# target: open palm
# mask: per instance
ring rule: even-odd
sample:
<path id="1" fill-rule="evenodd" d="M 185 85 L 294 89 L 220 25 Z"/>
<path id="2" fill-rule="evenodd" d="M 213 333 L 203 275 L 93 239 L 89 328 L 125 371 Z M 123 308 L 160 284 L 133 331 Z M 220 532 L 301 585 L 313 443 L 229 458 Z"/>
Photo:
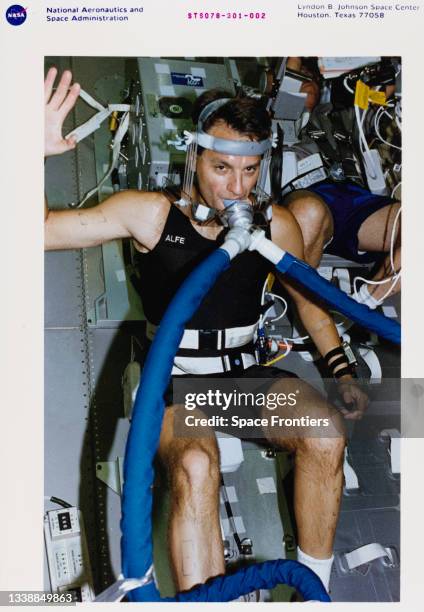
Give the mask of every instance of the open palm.
<path id="1" fill-rule="evenodd" d="M 55 90 L 53 91 L 54 84 L 57 74 L 57 68 L 50 68 L 45 79 L 44 87 L 45 91 L 45 157 L 63 153 L 74 148 L 76 144 L 76 139 L 72 137 L 68 139 L 64 138 L 62 134 L 63 124 L 68 114 L 74 106 L 79 95 L 80 89 L 79 84 L 75 83 L 71 86 L 72 78 L 72 74 L 69 70 L 64 71 Z"/>

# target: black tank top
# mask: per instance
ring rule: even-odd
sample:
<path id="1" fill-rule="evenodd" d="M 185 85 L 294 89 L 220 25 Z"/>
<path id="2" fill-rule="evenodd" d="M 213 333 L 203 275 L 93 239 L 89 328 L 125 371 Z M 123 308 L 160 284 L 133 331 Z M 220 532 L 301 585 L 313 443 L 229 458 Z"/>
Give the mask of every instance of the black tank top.
<path id="1" fill-rule="evenodd" d="M 183 281 L 198 264 L 223 243 L 227 229 L 223 230 L 215 241 L 202 236 L 195 230 L 187 216 L 176 206 L 171 204 L 168 216 L 160 239 L 155 248 L 145 254 L 137 253 L 140 278 L 139 289 L 146 318 L 152 323 L 158 325 L 170 301 Z M 256 252 L 245 251 L 234 259 L 229 267 L 218 279 L 214 286 L 202 302 L 198 310 L 186 326 L 187 329 L 222 329 L 255 324 L 260 314 L 262 289 L 268 273 L 273 268 L 272 264 Z"/>

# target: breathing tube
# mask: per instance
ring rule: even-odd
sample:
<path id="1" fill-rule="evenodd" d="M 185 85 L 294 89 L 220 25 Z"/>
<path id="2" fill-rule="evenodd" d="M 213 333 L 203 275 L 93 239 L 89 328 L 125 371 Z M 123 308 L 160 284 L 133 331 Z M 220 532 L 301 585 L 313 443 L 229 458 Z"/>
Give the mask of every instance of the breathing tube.
<path id="1" fill-rule="evenodd" d="M 229 601 L 259 588 L 269 589 L 282 582 L 295 587 L 306 600 L 331 601 L 324 586 L 312 570 L 295 561 L 275 560 L 243 568 L 231 575 L 217 577 L 187 592 L 177 594 L 175 598 L 162 599 L 154 581 L 152 533 L 152 488 L 154 477 L 153 463 L 158 446 L 165 405 L 163 397 L 170 380 L 174 358 L 182 338 L 186 323 L 190 320 L 217 279 L 229 266 L 232 258 L 248 248 L 256 250 L 276 265 L 277 269 L 291 277 L 339 311 L 392 341 L 400 341 L 400 330 L 397 324 L 349 298 L 338 289 L 320 277 L 316 271 L 266 239 L 264 231 L 257 229 L 252 233 L 253 214 L 251 204 L 239 201 L 224 201 L 223 217 L 230 229 L 223 245 L 202 262 L 185 280 L 171 302 L 161 322 L 147 356 L 133 409 L 133 415 L 125 453 L 121 528 L 122 532 L 121 547 L 123 581 L 137 583 L 127 588 L 129 601 Z M 226 101 L 211 102 L 201 115 L 196 136 L 190 135 L 191 146 L 200 146 L 232 155 L 263 155 L 262 162 L 268 162 L 273 141 L 230 141 L 212 137 L 202 130 L 207 116 Z M 191 194 L 192 174 L 188 173 L 184 180 L 185 193 Z M 194 148 L 189 156 L 193 162 L 195 152 Z"/>
<path id="2" fill-rule="evenodd" d="M 163 396 L 170 380 L 173 362 L 184 332 L 184 327 L 196 311 L 204 297 L 220 275 L 229 267 L 231 259 L 247 248 L 256 250 L 276 265 L 277 269 L 297 281 L 343 313 L 394 342 L 400 342 L 400 328 L 398 324 L 356 302 L 319 276 L 314 269 L 278 247 L 265 237 L 263 230 L 250 231 L 250 223 L 245 208 L 228 206 L 234 226 L 228 233 L 226 241 L 194 270 L 184 282 L 170 304 L 162 320 L 147 357 L 134 405 L 133 414 L 125 455 L 121 529 L 122 571 L 125 578 L 147 577 L 144 585 L 128 593 L 130 601 L 229 601 L 258 588 L 271 588 L 282 581 L 297 588 L 305 599 L 329 601 L 328 595 L 318 577 L 306 567 L 293 561 L 278 560 L 244 568 L 232 575 L 216 578 L 188 592 L 178 594 L 175 598 L 162 599 L 153 579 L 152 566 L 153 555 L 151 514 L 152 508 L 153 461 L 157 450 L 165 406 Z"/>
<path id="3" fill-rule="evenodd" d="M 358 303 L 338 288 L 319 275 L 316 270 L 306 263 L 281 249 L 271 241 L 265 237 L 263 230 L 256 230 L 252 235 L 249 250 L 256 250 L 275 265 L 277 270 L 300 284 L 313 298 L 318 299 L 330 307 L 335 309 L 367 329 L 375 332 L 384 339 L 396 344 L 400 344 L 401 338 L 401 329 L 399 323 L 371 309 L 364 304 Z"/>
<path id="4" fill-rule="evenodd" d="M 127 596 L 130 601 L 231 601 L 258 588 L 272 588 L 280 583 L 285 583 L 298 589 L 305 600 L 331 601 L 320 579 L 308 568 L 297 562 L 279 559 L 244 568 L 231 575 L 217 577 L 198 587 L 175 597 L 162 599 L 154 581 L 152 569 L 153 550 L 152 541 L 152 486 L 154 477 L 153 462 L 157 450 L 165 406 L 163 396 L 170 379 L 174 358 L 183 335 L 185 325 L 197 310 L 201 302 L 221 273 L 229 267 L 232 258 L 249 246 L 251 218 L 247 216 L 245 207 L 234 206 L 228 214 L 235 226 L 228 233 L 224 244 L 203 261 L 186 279 L 169 305 L 156 334 L 146 360 L 134 405 L 131 425 L 125 453 L 121 529 L 122 574 L 127 579 L 145 577 L 144 585 L 129 592 Z"/>

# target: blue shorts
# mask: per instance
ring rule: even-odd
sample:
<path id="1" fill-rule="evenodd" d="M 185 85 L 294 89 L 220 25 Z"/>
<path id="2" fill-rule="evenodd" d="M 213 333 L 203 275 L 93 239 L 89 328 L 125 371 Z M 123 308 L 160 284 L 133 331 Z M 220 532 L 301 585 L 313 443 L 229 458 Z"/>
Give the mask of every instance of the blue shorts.
<path id="1" fill-rule="evenodd" d="M 375 212 L 396 201 L 387 196 L 374 195 L 369 191 L 353 183 L 335 183 L 326 180 L 309 187 L 308 191 L 315 193 L 323 199 L 332 214 L 334 226 L 333 237 L 330 243 L 325 247 L 324 252 L 360 263 L 373 263 L 382 259 L 382 252 L 369 252 L 363 253 L 358 250 L 358 234 L 360 227 L 365 220 Z"/>

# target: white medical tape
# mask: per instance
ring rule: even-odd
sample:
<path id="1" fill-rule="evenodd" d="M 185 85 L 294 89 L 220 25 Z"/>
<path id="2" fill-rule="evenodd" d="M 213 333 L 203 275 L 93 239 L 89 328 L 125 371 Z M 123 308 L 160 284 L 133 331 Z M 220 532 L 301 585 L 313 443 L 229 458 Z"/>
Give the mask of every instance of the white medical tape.
<path id="1" fill-rule="evenodd" d="M 261 495 L 268 494 L 276 493 L 277 491 L 275 481 L 273 477 L 264 477 L 260 478 L 257 478 L 256 481 L 259 492 Z"/>
<path id="2" fill-rule="evenodd" d="M 370 347 L 371 348 L 358 347 L 359 354 L 365 362 L 370 370 L 370 383 L 375 384 L 380 383 L 382 379 L 382 368 L 378 357 L 374 350 Z"/>
<path id="3" fill-rule="evenodd" d="M 348 453 L 347 448 L 345 448 L 344 459 L 343 470 L 345 481 L 345 488 L 348 490 L 359 489 L 359 482 L 356 474 L 354 470 L 348 461 Z"/>
<path id="4" fill-rule="evenodd" d="M 333 271 L 333 278 L 337 278 L 339 284 L 339 288 L 348 295 L 351 295 L 351 285 L 349 272 L 347 268 L 335 268 Z"/>
<path id="5" fill-rule="evenodd" d="M 236 503 L 239 501 L 237 495 L 236 490 L 234 486 L 226 486 L 225 489 L 227 499 L 229 503 Z M 223 504 L 224 502 L 222 491 L 220 491 L 220 503 Z"/>
<path id="6" fill-rule="evenodd" d="M 225 536 L 227 537 L 233 534 L 233 524 L 238 534 L 246 533 L 246 530 L 242 516 L 234 516 L 232 524 L 228 518 L 222 518 L 222 527 L 224 531 Z"/>
<path id="7" fill-rule="evenodd" d="M 360 566 L 380 558 L 387 557 L 392 561 L 393 561 L 391 549 L 383 547 L 380 543 L 371 543 L 358 548 L 348 553 L 344 553 L 344 557 L 350 570 L 354 569 Z"/>
<path id="8" fill-rule="evenodd" d="M 397 429 L 393 428 L 394 429 L 386 429 L 381 431 L 380 434 L 381 437 L 390 437 L 390 449 L 389 449 L 391 464 L 391 470 L 393 474 L 400 474 L 400 451 L 401 437 L 400 433 Z"/>
<path id="9" fill-rule="evenodd" d="M 119 602 L 129 592 L 135 589 L 143 586 L 153 581 L 153 566 L 151 566 L 146 575 L 142 578 L 129 578 L 125 579 L 121 574 L 117 581 L 116 581 L 101 593 L 95 597 L 94 602 Z"/>

